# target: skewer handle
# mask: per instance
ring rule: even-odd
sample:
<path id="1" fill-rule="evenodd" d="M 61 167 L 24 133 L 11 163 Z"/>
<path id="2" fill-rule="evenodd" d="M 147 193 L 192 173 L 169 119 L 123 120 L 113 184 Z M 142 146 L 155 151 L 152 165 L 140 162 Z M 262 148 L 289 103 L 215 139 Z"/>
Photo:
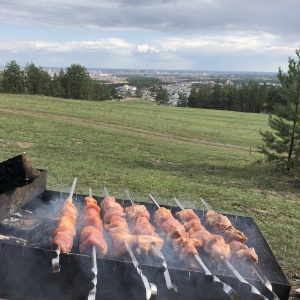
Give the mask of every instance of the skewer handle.
<path id="1" fill-rule="evenodd" d="M 142 271 L 139 267 L 139 264 L 137 260 L 132 251 L 131 247 L 126 243 L 125 245 L 126 245 L 127 250 L 131 257 L 133 265 L 134 265 L 138 273 L 141 277 L 145 287 L 146 291 L 146 299 L 148 300 L 152 300 L 156 299 L 157 292 L 157 288 L 155 284 L 149 282 L 146 276 L 144 275 L 143 275 Z"/>
<path id="2" fill-rule="evenodd" d="M 93 246 L 92 251 L 92 262 L 93 266 L 92 269 L 91 269 L 94 275 L 94 278 L 92 279 L 93 287 L 91 291 L 89 292 L 88 296 L 88 300 L 94 300 L 96 299 L 96 295 L 97 277 L 98 272 L 97 263 L 96 254 L 96 250 L 95 246 Z"/>
<path id="3" fill-rule="evenodd" d="M 56 253 L 56 257 L 52 259 L 52 271 L 53 273 L 60 272 L 60 256 L 61 250 L 60 252 L 60 247 L 59 245 L 55 251 Z"/>
<path id="4" fill-rule="evenodd" d="M 212 274 L 206 266 L 199 255 L 195 254 L 194 256 L 199 265 L 202 267 L 205 273 L 205 276 L 213 280 L 214 283 L 221 285 L 223 290 L 232 300 L 236 300 L 239 299 L 239 294 L 230 286 L 221 281 L 218 277 Z"/>
<path id="5" fill-rule="evenodd" d="M 254 271 L 264 285 L 267 290 L 267 293 L 271 294 L 269 299 L 276 300 L 280 300 L 278 296 L 274 293 L 272 289 L 272 285 L 271 283 L 252 260 L 248 260 L 248 263 L 253 267 Z"/>
<path id="6" fill-rule="evenodd" d="M 161 258 L 163 262 L 162 263 L 163 267 L 165 268 L 164 272 L 165 282 L 166 280 L 166 285 L 168 289 L 174 289 L 174 291 L 178 292 L 177 286 L 173 283 L 172 283 L 170 275 L 168 269 L 166 261 L 164 257 L 164 256 L 161 251 L 155 243 L 153 243 L 153 248 L 157 256 Z"/>
<path id="7" fill-rule="evenodd" d="M 259 299 L 268 300 L 268 298 L 267 298 L 258 291 L 257 288 L 244 279 L 240 273 L 235 269 L 227 259 L 224 259 L 224 262 L 225 264 L 237 278 L 239 281 L 249 287 L 250 287 L 251 293 L 254 294 L 258 295 L 261 298 Z"/>

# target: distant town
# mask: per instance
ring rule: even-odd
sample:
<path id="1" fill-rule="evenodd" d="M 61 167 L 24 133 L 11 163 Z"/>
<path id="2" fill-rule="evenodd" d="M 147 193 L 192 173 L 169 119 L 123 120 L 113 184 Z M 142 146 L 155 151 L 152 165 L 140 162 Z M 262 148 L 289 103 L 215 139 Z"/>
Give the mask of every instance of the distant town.
<path id="1" fill-rule="evenodd" d="M 245 82 L 254 81 L 260 84 L 274 85 L 278 85 L 277 73 L 265 72 L 223 72 L 176 70 L 146 70 L 128 69 L 124 70 L 120 69 L 87 69 L 92 79 L 98 80 L 113 84 L 121 84 L 116 88 L 121 99 L 127 95 L 136 96 L 137 88 L 129 85 L 128 76 L 140 76 L 146 78 L 157 78 L 163 83 L 162 87 L 167 90 L 169 100 L 166 105 L 177 105 L 180 97 L 180 94 L 188 98 L 193 84 L 206 84 L 214 86 L 217 82 L 222 85 L 229 85 L 233 84 L 240 85 Z M 144 99 L 151 101 L 155 101 L 153 94 L 150 90 L 144 88 L 141 97 Z"/>

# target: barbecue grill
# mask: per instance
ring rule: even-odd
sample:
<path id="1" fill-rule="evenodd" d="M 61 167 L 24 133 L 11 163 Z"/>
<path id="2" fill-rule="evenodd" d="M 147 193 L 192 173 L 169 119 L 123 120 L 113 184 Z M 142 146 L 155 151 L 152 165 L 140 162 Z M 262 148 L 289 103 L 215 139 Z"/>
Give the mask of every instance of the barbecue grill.
<path id="1" fill-rule="evenodd" d="M 15 207 L 13 212 L 0 223 L 0 298 L 16 300 L 23 299 L 86 299 L 89 292 L 93 287 L 92 279 L 94 275 L 91 270 L 92 266 L 91 256 L 80 254 L 79 249 L 79 242 L 80 230 L 79 228 L 70 254 L 60 253 L 60 272 L 52 273 L 51 261 L 56 255 L 49 245 L 51 235 L 56 225 L 60 210 L 68 194 L 57 191 L 46 190 L 44 183 L 41 179 L 46 177 L 42 170 L 40 175 L 30 183 L 15 189 L 26 188 L 31 190 L 30 194 L 26 193 L 19 208 Z M 162 251 L 166 260 L 172 281 L 176 284 L 178 292 L 166 287 L 163 268 L 159 257 L 136 255 L 144 275 L 157 286 L 157 292 L 156 299 L 229 299 L 220 286 L 208 279 L 192 258 L 180 262 L 174 254 L 166 241 Z M 105 257 L 97 259 L 98 274 L 96 299 L 116 300 L 125 299 L 133 300 L 146 298 L 145 288 L 140 276 L 136 270 L 128 253 L 116 258 L 112 254 L 112 242 L 108 234 L 104 230 L 104 237 L 108 244 L 109 251 Z M 249 239 L 249 246 L 255 247 L 259 260 L 258 266 L 272 284 L 273 290 L 281 300 L 288 300 L 291 287 L 266 240 L 253 219 L 249 217 L 230 215 L 226 214 L 234 226 L 244 232 Z M 202 260 L 214 275 L 237 291 L 241 299 L 249 300 L 259 298 L 243 287 L 230 271 L 215 264 L 204 254 L 200 252 Z M 264 292 L 264 287 L 260 280 L 251 270 L 240 265 L 234 265 L 244 277 L 261 292 Z M 85 195 L 73 193 L 73 201 L 77 208 L 80 215 L 83 210 Z M 154 204 L 146 202 L 140 202 L 150 211 L 152 221 L 156 208 Z M 124 208 L 131 205 L 130 200 L 116 199 Z M 204 211 L 195 209 L 195 213 L 204 221 Z M 170 209 L 174 215 L 181 208 L 160 205 Z M 100 205 L 104 197 L 94 196 Z"/>

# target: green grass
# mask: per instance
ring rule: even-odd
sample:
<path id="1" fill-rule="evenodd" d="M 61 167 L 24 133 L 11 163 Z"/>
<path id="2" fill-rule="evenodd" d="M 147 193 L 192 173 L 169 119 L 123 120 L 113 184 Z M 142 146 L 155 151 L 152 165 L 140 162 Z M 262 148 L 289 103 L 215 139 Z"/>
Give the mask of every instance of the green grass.
<path id="1" fill-rule="evenodd" d="M 263 157 L 256 149 L 262 142 L 258 131 L 268 129 L 268 115 L 160 106 L 140 100 L 109 102 L 98 102 L 71 100 L 32 96 L 0 94 L 0 160 L 2 161 L 25 151 L 35 166 L 48 170 L 47 189 L 69 191 L 74 177 L 78 177 L 76 192 L 86 194 L 91 187 L 95 195 L 103 195 L 104 185 L 116 197 L 125 198 L 124 188 L 128 187 L 135 198 L 148 201 L 148 194 L 153 194 L 161 203 L 174 204 L 171 199 L 176 196 L 189 206 L 200 208 L 199 197 L 206 198 L 217 211 L 225 212 L 253 217 L 267 239 L 288 277 L 300 272 L 298 238 L 300 229 L 299 188 L 296 178 L 280 172 L 263 162 Z"/>

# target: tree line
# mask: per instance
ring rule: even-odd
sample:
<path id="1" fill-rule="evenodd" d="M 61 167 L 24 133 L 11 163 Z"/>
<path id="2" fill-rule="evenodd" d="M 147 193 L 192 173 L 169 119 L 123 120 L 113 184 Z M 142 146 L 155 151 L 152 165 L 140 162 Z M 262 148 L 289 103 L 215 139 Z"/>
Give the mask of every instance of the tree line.
<path id="1" fill-rule="evenodd" d="M 106 84 L 92 79 L 89 74 L 86 68 L 78 64 L 73 64 L 65 70 L 61 69 L 58 74 L 56 73 L 52 76 L 41 67 L 36 67 L 33 63 L 27 64 L 24 70 L 14 61 L 7 63 L 0 77 L 0 92 L 4 93 L 19 94 L 41 95 L 71 99 L 90 100 L 94 100 L 99 101 L 117 98 L 117 92 L 114 85 Z"/>
<path id="2" fill-rule="evenodd" d="M 226 110 L 257 113 L 267 112 L 271 112 L 275 103 L 283 103 L 279 92 L 281 88 L 280 85 L 270 85 L 260 83 L 253 81 L 239 85 L 230 83 L 224 84 L 218 81 L 214 84 L 203 84 L 193 85 L 189 96 L 186 100 L 183 97 L 179 98 L 179 106 L 186 106 L 194 108 L 202 108 L 211 109 Z"/>

